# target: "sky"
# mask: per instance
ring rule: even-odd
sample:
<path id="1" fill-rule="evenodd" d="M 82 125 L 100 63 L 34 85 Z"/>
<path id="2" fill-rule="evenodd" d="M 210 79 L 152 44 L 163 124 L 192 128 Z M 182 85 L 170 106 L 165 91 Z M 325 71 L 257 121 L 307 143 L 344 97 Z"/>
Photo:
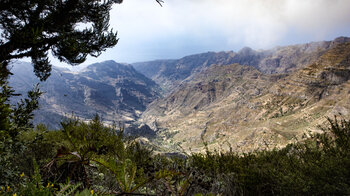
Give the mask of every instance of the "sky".
<path id="1" fill-rule="evenodd" d="M 350 36 L 350 0 L 164 0 L 163 8 L 154 0 L 126 0 L 121 4 L 115 5 L 111 12 L 110 28 L 118 32 L 119 42 L 114 48 L 108 49 L 97 58 L 89 57 L 83 65 L 109 60 L 114 60 L 118 62 L 130 63 L 160 59 L 174 59 L 193 54 L 211 51 L 237 51 L 246 46 L 255 49 L 269 49 L 274 47 L 316 41 L 331 40 L 339 36 Z M 63 65 L 59 61 L 52 59 L 54 65 Z"/>

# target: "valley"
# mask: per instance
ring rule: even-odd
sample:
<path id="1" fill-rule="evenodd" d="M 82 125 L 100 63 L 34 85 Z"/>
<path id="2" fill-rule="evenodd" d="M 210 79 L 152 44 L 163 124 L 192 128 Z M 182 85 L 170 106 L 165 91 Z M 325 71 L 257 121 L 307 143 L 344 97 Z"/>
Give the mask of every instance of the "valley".
<path id="1" fill-rule="evenodd" d="M 84 120 L 90 119 L 96 114 L 100 114 L 107 125 L 120 122 L 124 123 L 129 134 L 140 137 L 144 142 L 157 146 L 157 151 L 166 152 L 203 152 L 206 148 L 226 151 L 247 152 L 264 149 L 280 148 L 289 143 L 302 140 L 313 132 L 320 132 L 329 117 L 339 116 L 345 118 L 350 118 L 350 61 L 350 38 L 340 37 L 332 41 L 315 42 L 256 51 L 247 47 L 237 52 L 209 52 L 172 60 L 160 60 L 136 63 L 129 65 L 108 61 L 91 65 L 79 72 L 72 72 L 66 69 L 54 68 L 51 76 L 46 82 L 41 84 L 44 94 L 41 99 L 41 108 L 36 113 L 35 123 L 43 123 L 57 129 L 61 120 L 72 115 Z M 30 64 L 21 62 L 13 68 L 14 75 L 10 81 L 13 87 L 22 94 L 38 81 L 34 76 L 27 77 L 27 72 L 32 72 Z"/>
<path id="2" fill-rule="evenodd" d="M 149 196 L 274 195 L 350 195 L 350 0 L 325 1 L 313 0 L 250 1 L 242 0 L 176 0 L 125 1 L 121 0 L 51 0 L 45 1 L 23 0 L 2 0 L 0 5 L 0 196 L 108 196 L 145 195 Z"/>
<path id="3" fill-rule="evenodd" d="M 141 117 L 141 122 L 151 125 L 156 125 L 153 129 L 159 130 L 163 137 L 162 146 L 167 147 L 171 151 L 180 147 L 188 152 L 203 152 L 205 142 L 210 150 L 230 150 L 247 152 L 259 149 L 270 149 L 283 147 L 290 142 L 302 141 L 309 133 L 321 132 L 321 127 L 325 125 L 328 117 L 340 116 L 344 118 L 349 118 L 350 106 L 349 71 L 350 43 L 345 43 L 338 45 L 324 53 L 319 59 L 303 68 L 287 74 L 264 74 L 252 67 L 235 64 L 226 66 L 213 66 L 198 74 L 192 79 L 183 83 L 174 91 L 169 96 L 151 103 Z"/>

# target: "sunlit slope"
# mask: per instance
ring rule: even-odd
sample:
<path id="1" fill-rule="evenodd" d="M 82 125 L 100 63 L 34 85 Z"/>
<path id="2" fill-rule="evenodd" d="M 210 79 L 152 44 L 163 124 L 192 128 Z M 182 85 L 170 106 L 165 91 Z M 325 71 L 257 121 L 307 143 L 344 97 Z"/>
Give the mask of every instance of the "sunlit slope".
<path id="1" fill-rule="evenodd" d="M 185 81 L 168 96 L 151 103 L 142 117 L 142 121 L 158 131 L 159 139 L 165 150 L 177 148 L 179 145 L 187 151 L 204 150 L 204 141 L 211 148 L 233 149 L 239 151 L 247 151 L 264 148 L 282 147 L 294 139 L 300 139 L 309 131 L 320 131 L 319 125 L 324 124 L 327 116 L 341 115 L 346 118 L 350 117 L 350 43 L 343 43 L 331 48 L 312 63 L 288 75 L 278 74 L 264 74 L 252 67 L 235 64 L 224 66 L 211 66 L 206 70 L 194 75 L 189 79 Z"/>

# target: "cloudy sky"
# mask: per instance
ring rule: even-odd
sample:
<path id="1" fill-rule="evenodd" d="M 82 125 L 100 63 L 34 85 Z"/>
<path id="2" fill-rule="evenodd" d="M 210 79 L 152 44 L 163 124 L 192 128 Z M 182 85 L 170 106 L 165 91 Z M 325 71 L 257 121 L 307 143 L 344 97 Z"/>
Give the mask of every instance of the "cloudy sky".
<path id="1" fill-rule="evenodd" d="M 231 50 L 236 51 L 245 46 L 255 49 L 267 49 L 277 46 L 324 40 L 331 40 L 339 36 L 350 36 L 350 0 L 164 0 L 163 8 L 153 0 L 126 0 L 121 4 L 115 5 L 111 13 L 111 27 L 118 31 L 119 43 L 113 48 L 106 51 L 98 58 L 89 58 L 85 64 L 112 59 L 118 62 L 125 62 L 130 63 L 158 59 L 180 58 L 186 55 L 210 51 L 226 51 Z"/>

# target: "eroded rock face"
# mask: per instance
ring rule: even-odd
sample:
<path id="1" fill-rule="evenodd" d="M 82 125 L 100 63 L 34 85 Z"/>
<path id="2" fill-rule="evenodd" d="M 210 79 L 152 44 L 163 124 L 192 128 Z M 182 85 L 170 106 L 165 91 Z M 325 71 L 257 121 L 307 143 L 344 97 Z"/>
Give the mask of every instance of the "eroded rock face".
<path id="1" fill-rule="evenodd" d="M 41 83 L 41 90 L 45 92 L 41 98 L 41 108 L 36 113 L 35 119 L 37 123 L 43 123 L 48 124 L 55 128 L 59 127 L 59 123 L 64 116 L 69 116 L 73 114 L 78 117 L 84 119 L 91 119 L 95 114 L 99 114 L 108 125 L 118 121 L 131 122 L 138 118 L 142 112 L 146 109 L 146 106 L 154 100 L 159 97 L 160 88 L 157 84 L 140 73 L 135 70 L 132 66 L 124 64 L 120 64 L 113 61 L 108 61 L 91 65 L 79 72 L 71 72 L 67 70 L 58 68 L 53 69 L 51 77 L 45 82 Z M 34 84 L 38 81 L 32 72 L 31 64 L 27 63 L 21 63 L 13 68 L 14 75 L 11 79 L 10 84 L 19 92 L 24 94 Z"/>
<path id="2" fill-rule="evenodd" d="M 238 151 L 248 151 L 265 148 L 281 147 L 292 141 L 293 137 L 301 139 L 302 135 L 308 131 L 319 131 L 319 125 L 326 123 L 326 117 L 334 117 L 334 115 L 341 115 L 345 118 L 350 118 L 350 65 L 349 61 L 350 55 L 350 43 L 341 40 L 328 43 L 326 45 L 333 45 L 320 56 L 311 63 L 288 74 L 266 74 L 251 66 L 244 66 L 237 64 L 222 66 L 213 65 L 203 71 L 194 74 L 185 80 L 167 96 L 150 104 L 141 117 L 141 122 L 148 124 L 157 122 L 158 134 L 169 151 L 173 151 L 179 145 L 187 151 L 204 151 L 203 141 L 206 141 L 210 149 L 232 149 Z M 245 49 L 245 53 L 250 53 L 249 49 Z"/>

